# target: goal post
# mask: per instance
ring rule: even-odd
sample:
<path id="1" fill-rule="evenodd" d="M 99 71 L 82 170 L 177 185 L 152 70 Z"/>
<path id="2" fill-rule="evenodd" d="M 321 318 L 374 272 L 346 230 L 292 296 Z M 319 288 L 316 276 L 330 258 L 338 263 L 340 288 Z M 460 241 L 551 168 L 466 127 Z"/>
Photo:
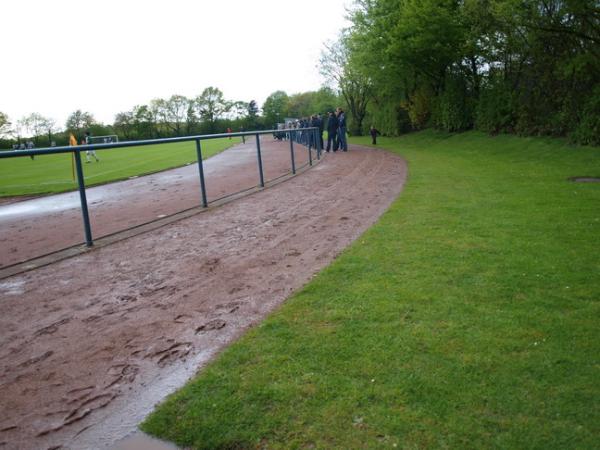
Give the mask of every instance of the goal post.
<path id="1" fill-rule="evenodd" d="M 119 139 L 117 135 L 106 135 L 102 136 L 90 136 L 89 139 L 89 143 L 92 144 L 115 143 L 119 142 Z"/>

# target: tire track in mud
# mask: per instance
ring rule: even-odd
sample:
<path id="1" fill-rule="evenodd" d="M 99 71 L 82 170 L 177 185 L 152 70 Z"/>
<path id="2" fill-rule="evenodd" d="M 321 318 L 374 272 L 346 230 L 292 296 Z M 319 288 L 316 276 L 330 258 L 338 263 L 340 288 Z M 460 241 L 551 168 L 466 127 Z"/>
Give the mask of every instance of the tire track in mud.
<path id="1" fill-rule="evenodd" d="M 0 448 L 96 448 L 110 445 L 131 431 L 152 405 L 179 385 L 213 355 L 261 319 L 330 262 L 377 218 L 400 192 L 406 176 L 406 165 L 399 157 L 382 151 L 352 148 L 349 153 L 329 155 L 315 168 L 282 184 L 196 216 L 58 263 L 1 281 L 0 352 Z"/>

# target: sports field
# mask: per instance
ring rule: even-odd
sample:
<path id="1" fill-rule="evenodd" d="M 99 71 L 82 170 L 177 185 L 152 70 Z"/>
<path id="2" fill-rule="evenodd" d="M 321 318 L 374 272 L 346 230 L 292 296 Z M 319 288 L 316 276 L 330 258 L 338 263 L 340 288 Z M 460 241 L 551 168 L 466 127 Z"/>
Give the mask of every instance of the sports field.
<path id="1" fill-rule="evenodd" d="M 96 162 L 92 156 L 91 163 L 85 163 L 85 153 L 81 153 L 84 166 L 84 172 L 87 185 L 99 184 L 176 167 L 196 161 L 196 153 L 195 142 L 182 142 L 139 147 L 120 148 L 97 151 L 100 162 Z M 77 183 L 73 176 L 72 156 L 68 153 L 55 155 L 37 156 L 34 161 L 27 157 L 0 159 L 0 197 L 56 193 L 76 189 Z M 228 139 L 224 138 L 202 141 L 202 154 L 205 159 L 240 142 L 239 138 Z"/>
<path id="2" fill-rule="evenodd" d="M 141 426 L 146 432 L 195 448 L 596 448 L 600 438 L 600 239 L 600 184 L 572 183 L 569 176 L 600 176 L 600 148 L 574 148 L 560 141 L 502 136 L 493 138 L 474 132 L 451 136 L 428 131 L 394 139 L 381 139 L 380 145 L 407 158 L 410 176 L 402 194 L 380 220 L 333 263 L 264 322 L 225 351 L 201 375 L 168 400 Z M 352 142 L 368 145 L 366 137 Z"/>

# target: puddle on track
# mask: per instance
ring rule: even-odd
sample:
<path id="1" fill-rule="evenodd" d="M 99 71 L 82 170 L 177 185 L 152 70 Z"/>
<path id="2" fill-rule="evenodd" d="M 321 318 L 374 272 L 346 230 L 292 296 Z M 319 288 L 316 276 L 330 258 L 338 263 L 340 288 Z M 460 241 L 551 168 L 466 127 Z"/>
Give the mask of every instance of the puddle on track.
<path id="1" fill-rule="evenodd" d="M 141 432 L 137 432 L 116 443 L 114 447 L 110 450 L 178 450 L 179 447 L 167 442 L 153 438 Z"/>

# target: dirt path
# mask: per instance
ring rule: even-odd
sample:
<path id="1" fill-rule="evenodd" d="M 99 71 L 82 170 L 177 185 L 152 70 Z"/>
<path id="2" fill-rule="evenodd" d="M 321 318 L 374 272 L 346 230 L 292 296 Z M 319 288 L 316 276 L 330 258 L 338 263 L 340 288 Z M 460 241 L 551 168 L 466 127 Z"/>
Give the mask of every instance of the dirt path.
<path id="1" fill-rule="evenodd" d="M 278 185 L 216 209 L 61 262 L 0 281 L 1 314 L 0 321 L 0 448 L 104 448 L 131 432 L 156 403 L 179 386 L 217 352 L 266 315 L 325 266 L 379 217 L 401 190 L 407 174 L 404 160 L 390 153 L 354 147 L 347 153 L 329 154 L 318 167 Z"/>
<path id="2" fill-rule="evenodd" d="M 93 237 L 97 238 L 157 219 L 201 204 L 198 168 L 196 164 L 150 175 L 90 188 L 86 191 Z M 84 241 L 79 192 L 69 192 L 0 205 L 0 268 L 78 244 Z M 250 139 L 204 161 L 208 202 L 227 195 L 259 185 L 259 178 L 255 138 Z M 277 141 L 268 135 L 261 137 L 261 148 L 265 180 L 271 180 L 291 171 L 290 143 Z M 306 147 L 295 145 L 295 159 L 298 166 L 308 163 L 308 153 Z"/>

